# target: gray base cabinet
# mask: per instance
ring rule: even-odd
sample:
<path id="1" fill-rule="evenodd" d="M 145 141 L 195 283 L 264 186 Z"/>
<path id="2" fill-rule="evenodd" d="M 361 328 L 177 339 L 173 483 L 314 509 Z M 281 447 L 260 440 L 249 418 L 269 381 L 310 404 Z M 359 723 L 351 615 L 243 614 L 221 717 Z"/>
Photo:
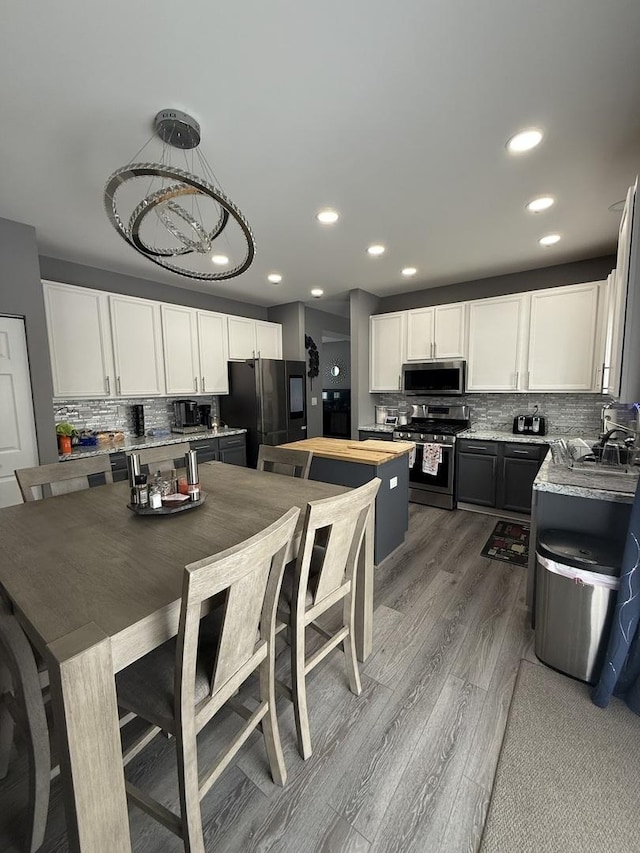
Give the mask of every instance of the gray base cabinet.
<path id="1" fill-rule="evenodd" d="M 362 441 L 370 439 L 388 441 L 392 441 L 393 437 L 392 433 L 386 432 L 379 432 L 371 430 L 359 430 L 359 440 Z"/>
<path id="2" fill-rule="evenodd" d="M 465 503 L 523 513 L 530 513 L 533 483 L 547 450 L 547 445 L 518 443 L 474 441 L 463 439 L 457 443 L 457 501 Z"/>

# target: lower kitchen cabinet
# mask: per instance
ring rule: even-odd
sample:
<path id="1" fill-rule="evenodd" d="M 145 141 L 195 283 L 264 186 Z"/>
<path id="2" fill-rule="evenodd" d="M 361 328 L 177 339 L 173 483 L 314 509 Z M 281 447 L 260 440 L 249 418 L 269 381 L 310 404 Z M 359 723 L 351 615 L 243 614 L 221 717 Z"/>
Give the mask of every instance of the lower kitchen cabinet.
<path id="1" fill-rule="evenodd" d="M 498 462 L 497 453 L 498 445 L 493 442 L 459 442 L 457 466 L 457 501 L 490 507 L 496 507 Z"/>
<path id="2" fill-rule="evenodd" d="M 379 432 L 371 430 L 359 430 L 359 440 L 362 441 L 371 439 L 373 440 L 392 441 L 393 437 L 392 433 L 383 432 Z"/>
<path id="3" fill-rule="evenodd" d="M 515 512 L 530 513 L 533 483 L 547 449 L 547 445 L 536 444 L 459 440 L 457 447 L 457 502 L 472 504 Z"/>
<path id="4" fill-rule="evenodd" d="M 219 460 L 224 463 L 236 465 L 243 467 L 247 467 L 246 446 L 246 438 L 244 433 L 236 436 L 222 437 L 219 440 Z"/>

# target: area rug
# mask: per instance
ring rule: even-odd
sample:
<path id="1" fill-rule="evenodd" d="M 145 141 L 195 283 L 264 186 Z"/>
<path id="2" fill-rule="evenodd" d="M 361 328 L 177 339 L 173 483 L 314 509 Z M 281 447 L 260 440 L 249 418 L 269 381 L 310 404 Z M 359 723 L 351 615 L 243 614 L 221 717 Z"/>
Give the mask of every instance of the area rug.
<path id="1" fill-rule="evenodd" d="M 481 555 L 492 559 L 524 566 L 528 565 L 529 547 L 529 539 L 530 525 L 515 522 L 500 520 L 496 525 L 491 535 L 481 551 Z"/>
<path id="2" fill-rule="evenodd" d="M 596 707 L 590 700 L 587 686 L 546 667 L 522 660 L 520 666 L 510 709 L 480 849 L 481 853 L 620 853 L 638 853 L 640 846 L 638 819 L 640 811 L 640 718 L 616 698 L 606 710 Z"/>

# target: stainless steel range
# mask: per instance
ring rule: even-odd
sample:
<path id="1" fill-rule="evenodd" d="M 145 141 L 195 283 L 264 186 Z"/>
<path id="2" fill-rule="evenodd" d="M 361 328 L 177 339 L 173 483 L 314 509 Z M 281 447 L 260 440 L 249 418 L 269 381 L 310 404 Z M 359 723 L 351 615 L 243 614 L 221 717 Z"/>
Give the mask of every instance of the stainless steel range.
<path id="1" fill-rule="evenodd" d="M 456 434 L 470 427 L 470 407 L 465 405 L 424 405 L 411 405 L 411 423 L 393 431 L 393 439 L 414 441 L 416 445 L 416 457 L 409 476 L 409 499 L 413 502 L 453 510 L 455 503 L 454 487 L 455 479 L 455 448 Z"/>

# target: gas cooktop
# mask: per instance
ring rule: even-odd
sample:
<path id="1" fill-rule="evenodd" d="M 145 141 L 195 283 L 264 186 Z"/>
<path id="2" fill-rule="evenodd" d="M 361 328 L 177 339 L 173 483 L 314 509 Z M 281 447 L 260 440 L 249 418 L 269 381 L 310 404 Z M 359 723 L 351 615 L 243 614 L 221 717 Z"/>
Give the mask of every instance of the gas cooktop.
<path id="1" fill-rule="evenodd" d="M 429 442 L 437 442 L 445 444 L 453 444 L 457 433 L 469 428 L 470 424 L 469 416 L 470 412 L 469 406 L 463 405 L 449 406 L 424 404 L 411 406 L 412 422 L 398 429 L 394 430 L 393 437 L 398 440 L 405 439 Z"/>

